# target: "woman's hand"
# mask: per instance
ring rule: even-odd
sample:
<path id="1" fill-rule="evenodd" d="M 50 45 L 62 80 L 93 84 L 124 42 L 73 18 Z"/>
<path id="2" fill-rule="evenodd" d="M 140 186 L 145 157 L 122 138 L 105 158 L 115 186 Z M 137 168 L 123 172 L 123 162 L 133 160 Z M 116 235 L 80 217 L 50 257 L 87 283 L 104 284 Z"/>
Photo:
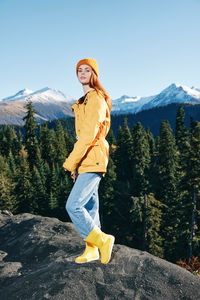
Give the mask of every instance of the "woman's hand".
<path id="1" fill-rule="evenodd" d="M 78 173 L 76 168 L 71 174 L 71 176 L 73 180 L 73 182 L 75 182 L 78 176 Z"/>

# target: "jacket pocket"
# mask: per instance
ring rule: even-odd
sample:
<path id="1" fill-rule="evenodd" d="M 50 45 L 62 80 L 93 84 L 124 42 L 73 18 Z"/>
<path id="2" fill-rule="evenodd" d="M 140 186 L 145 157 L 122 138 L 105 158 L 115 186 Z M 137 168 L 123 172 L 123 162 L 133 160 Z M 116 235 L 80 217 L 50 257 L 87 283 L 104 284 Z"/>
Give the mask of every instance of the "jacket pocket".
<path id="1" fill-rule="evenodd" d="M 100 144 L 99 144 L 95 146 L 94 145 L 95 159 L 95 164 L 97 165 L 106 166 L 107 162 L 107 157 L 106 153 L 102 148 Z"/>
<path id="2" fill-rule="evenodd" d="M 95 165 L 96 157 L 95 150 L 94 152 L 94 147 L 92 147 L 87 154 L 86 154 L 81 163 L 81 165 L 87 166 L 91 166 Z"/>

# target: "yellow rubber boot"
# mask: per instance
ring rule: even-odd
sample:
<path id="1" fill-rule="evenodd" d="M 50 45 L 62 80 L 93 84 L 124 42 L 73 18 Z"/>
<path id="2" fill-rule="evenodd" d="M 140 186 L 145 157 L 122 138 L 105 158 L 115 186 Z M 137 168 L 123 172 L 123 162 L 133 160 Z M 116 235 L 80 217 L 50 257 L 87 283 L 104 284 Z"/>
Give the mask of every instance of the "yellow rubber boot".
<path id="1" fill-rule="evenodd" d="M 97 226 L 96 225 L 84 241 L 91 243 L 99 248 L 101 256 L 101 262 L 102 264 L 106 264 L 110 261 L 113 245 L 114 245 L 115 237 L 111 235 L 106 234 L 100 230 L 101 229 Z"/>
<path id="2" fill-rule="evenodd" d="M 86 242 L 86 247 L 82 255 L 76 258 L 75 261 L 77 263 L 84 263 L 92 261 L 100 259 L 99 258 L 99 254 L 98 247 L 97 247 L 94 245 L 88 242 Z"/>

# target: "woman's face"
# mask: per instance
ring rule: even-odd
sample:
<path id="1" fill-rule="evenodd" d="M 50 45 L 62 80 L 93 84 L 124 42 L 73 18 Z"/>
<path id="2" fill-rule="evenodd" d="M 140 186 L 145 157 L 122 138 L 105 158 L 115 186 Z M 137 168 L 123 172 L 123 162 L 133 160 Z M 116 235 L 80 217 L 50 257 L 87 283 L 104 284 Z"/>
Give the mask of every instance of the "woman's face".
<path id="1" fill-rule="evenodd" d="M 79 80 L 81 84 L 86 85 L 84 84 L 89 84 L 90 79 L 92 72 L 92 68 L 89 66 L 85 64 L 81 65 L 80 65 L 78 69 L 77 76 L 78 76 L 78 80 Z"/>

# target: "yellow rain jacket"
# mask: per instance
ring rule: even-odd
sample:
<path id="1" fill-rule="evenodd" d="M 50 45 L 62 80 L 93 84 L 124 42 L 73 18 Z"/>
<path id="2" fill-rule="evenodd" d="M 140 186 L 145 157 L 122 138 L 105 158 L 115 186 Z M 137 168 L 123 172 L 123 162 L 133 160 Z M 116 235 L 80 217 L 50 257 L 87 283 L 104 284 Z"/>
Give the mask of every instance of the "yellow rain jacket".
<path id="1" fill-rule="evenodd" d="M 109 144 L 105 138 L 110 128 L 110 114 L 108 106 L 101 92 L 98 95 L 95 89 L 92 89 L 87 92 L 84 98 L 84 102 L 81 103 L 80 98 L 76 103 L 72 105 L 72 109 L 75 113 L 75 128 L 77 137 L 77 141 L 74 145 L 73 150 L 63 164 L 63 167 L 69 171 L 71 171 L 72 177 L 76 169 L 78 174 L 88 172 L 102 172 L 104 177 L 107 169 L 108 160 L 109 152 Z"/>

